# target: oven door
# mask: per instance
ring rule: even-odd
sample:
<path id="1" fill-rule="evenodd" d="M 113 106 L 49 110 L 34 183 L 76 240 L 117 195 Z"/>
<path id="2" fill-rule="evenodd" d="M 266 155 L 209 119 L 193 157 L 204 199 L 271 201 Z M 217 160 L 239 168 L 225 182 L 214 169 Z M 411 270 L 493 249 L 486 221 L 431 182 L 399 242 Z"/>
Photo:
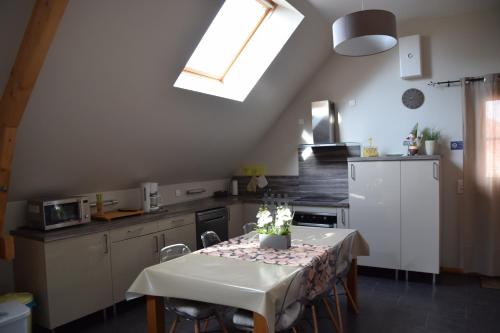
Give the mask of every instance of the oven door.
<path id="1" fill-rule="evenodd" d="M 48 202 L 44 204 L 44 230 L 50 230 L 59 228 L 78 224 L 82 222 L 82 205 L 80 200 L 70 199 L 72 200 L 62 200 L 58 201 Z"/>
<path id="2" fill-rule="evenodd" d="M 296 211 L 294 214 L 293 224 L 299 226 L 315 227 L 332 228 L 337 228 L 337 215 L 333 213 L 317 213 Z"/>

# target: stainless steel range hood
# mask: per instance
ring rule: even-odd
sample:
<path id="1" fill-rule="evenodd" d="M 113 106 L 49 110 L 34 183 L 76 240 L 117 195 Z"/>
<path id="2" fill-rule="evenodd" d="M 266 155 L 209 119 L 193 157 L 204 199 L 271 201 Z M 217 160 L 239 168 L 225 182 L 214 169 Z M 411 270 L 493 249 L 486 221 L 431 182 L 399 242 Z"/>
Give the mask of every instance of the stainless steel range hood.
<path id="1" fill-rule="evenodd" d="M 359 143 L 343 142 L 339 142 L 339 127 L 337 114 L 334 107 L 334 104 L 328 100 L 321 101 L 314 101 L 311 106 L 312 120 L 312 131 L 313 143 L 303 144 L 299 146 L 317 147 L 340 146 L 344 146 L 359 145 Z"/>

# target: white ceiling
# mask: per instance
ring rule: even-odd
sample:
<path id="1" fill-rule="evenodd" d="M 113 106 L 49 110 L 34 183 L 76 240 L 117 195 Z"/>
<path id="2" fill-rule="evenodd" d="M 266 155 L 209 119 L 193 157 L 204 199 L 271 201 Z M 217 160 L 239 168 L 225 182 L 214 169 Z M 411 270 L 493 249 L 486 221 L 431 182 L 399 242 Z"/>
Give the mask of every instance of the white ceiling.
<path id="1" fill-rule="evenodd" d="M 444 17 L 466 12 L 491 8 L 500 6 L 500 0 L 364 0 L 364 9 L 383 9 L 388 10 L 394 13 L 399 21 L 419 18 Z M 361 10 L 361 0 L 308 0 L 322 15 L 330 24 L 337 18 L 352 12 Z"/>
<path id="2" fill-rule="evenodd" d="M 176 88 L 173 84 L 208 26 L 222 4 L 222 0 L 88 0 L 70 1 L 39 76 L 17 134 L 9 196 L 9 201 L 48 195 L 64 195 L 131 188 L 143 181 L 155 181 L 166 184 L 227 178 L 239 167 L 241 162 L 273 124 L 306 81 L 331 53 L 328 26 L 313 7 L 303 0 L 288 0 L 306 17 L 243 103 Z M 33 4 L 34 0 L 1 0 L 0 5 L 0 92 L 5 85 Z"/>

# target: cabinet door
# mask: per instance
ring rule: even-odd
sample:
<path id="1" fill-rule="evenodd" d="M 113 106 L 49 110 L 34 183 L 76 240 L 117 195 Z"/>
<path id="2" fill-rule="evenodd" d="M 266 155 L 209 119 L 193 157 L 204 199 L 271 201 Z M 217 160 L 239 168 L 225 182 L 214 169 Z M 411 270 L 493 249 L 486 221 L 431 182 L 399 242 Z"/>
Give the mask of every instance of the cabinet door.
<path id="1" fill-rule="evenodd" d="M 129 239 L 118 242 L 112 243 L 111 247 L 113 287 L 113 294 L 115 303 L 119 302 L 125 299 L 125 293 L 136 278 L 143 269 L 149 266 L 159 263 L 159 253 L 162 240 L 162 233 L 151 234 Z"/>
<path id="2" fill-rule="evenodd" d="M 402 247 L 402 269 L 407 270 L 439 274 L 439 219 L 440 215 L 439 208 L 439 161 L 403 161 L 401 164 L 401 209 L 402 223 L 401 227 Z"/>
<path id="3" fill-rule="evenodd" d="M 345 208 L 337 208 L 337 228 L 340 228 L 345 229 L 349 228 L 349 209 Z"/>
<path id="4" fill-rule="evenodd" d="M 48 300 L 49 308 L 50 328 L 56 327 L 107 307 L 113 304 L 111 275 L 109 233 L 99 233 L 80 237 L 46 243 L 45 247 L 46 255 L 46 267 Z"/>
<path id="5" fill-rule="evenodd" d="M 239 236 L 243 234 L 243 229 L 242 231 L 243 226 L 245 223 L 243 217 L 243 208 L 242 204 L 235 204 L 227 206 L 229 213 L 229 224 L 228 228 L 229 234 L 229 238 L 231 238 Z"/>
<path id="6" fill-rule="evenodd" d="M 251 222 L 257 222 L 257 220 L 256 216 L 261 205 L 257 203 L 245 203 L 243 206 L 243 224 Z"/>
<path id="7" fill-rule="evenodd" d="M 196 251 L 196 226 L 193 222 L 193 224 L 185 225 L 180 227 L 167 230 L 164 232 L 165 238 L 165 245 L 179 244 L 179 243 L 187 245 L 192 251 Z"/>
<path id="8" fill-rule="evenodd" d="M 400 269 L 400 250 L 400 233 L 401 229 L 400 222 L 400 161 L 374 161 L 372 162 L 349 162 L 349 220 L 350 228 L 358 230 L 368 243 L 370 248 L 370 255 L 365 257 L 359 257 L 357 262 L 361 265 L 385 268 Z"/>

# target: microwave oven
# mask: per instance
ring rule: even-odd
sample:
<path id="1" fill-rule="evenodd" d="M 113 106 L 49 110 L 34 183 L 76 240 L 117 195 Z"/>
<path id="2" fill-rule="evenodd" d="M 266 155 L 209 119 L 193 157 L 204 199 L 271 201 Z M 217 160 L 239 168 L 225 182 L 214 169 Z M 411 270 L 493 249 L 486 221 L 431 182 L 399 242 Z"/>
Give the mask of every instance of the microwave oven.
<path id="1" fill-rule="evenodd" d="M 83 196 L 52 200 L 40 199 L 28 201 L 28 221 L 31 227 L 38 229 L 47 231 L 64 227 L 87 223 L 91 221 L 90 206 L 88 198 L 89 197 Z"/>

